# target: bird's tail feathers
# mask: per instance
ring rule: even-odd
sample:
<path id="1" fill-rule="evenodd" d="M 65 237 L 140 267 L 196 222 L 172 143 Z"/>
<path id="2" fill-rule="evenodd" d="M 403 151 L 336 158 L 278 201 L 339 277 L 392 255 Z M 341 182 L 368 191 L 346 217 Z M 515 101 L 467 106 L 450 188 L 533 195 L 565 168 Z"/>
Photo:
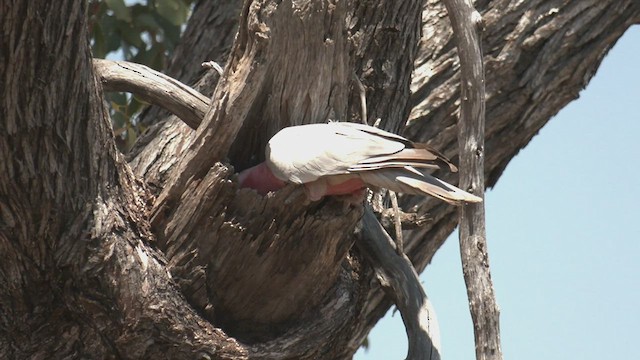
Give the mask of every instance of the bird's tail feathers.
<path id="1" fill-rule="evenodd" d="M 482 202 L 482 198 L 476 196 L 421 171 L 411 167 L 399 168 L 381 169 L 374 171 L 364 171 L 359 173 L 364 182 L 376 186 L 388 189 L 397 192 L 416 195 L 427 195 L 435 197 L 454 205 L 460 205 L 464 202 L 475 203 Z"/>

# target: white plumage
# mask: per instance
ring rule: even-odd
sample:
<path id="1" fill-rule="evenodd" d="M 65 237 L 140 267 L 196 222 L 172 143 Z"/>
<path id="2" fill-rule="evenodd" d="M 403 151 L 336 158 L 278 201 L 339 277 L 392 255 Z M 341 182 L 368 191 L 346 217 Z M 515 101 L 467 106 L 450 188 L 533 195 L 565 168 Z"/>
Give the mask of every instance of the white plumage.
<path id="1" fill-rule="evenodd" d="M 480 202 L 482 199 L 434 177 L 426 172 L 432 169 L 446 169 L 454 173 L 458 169 L 445 157 L 435 150 L 424 144 L 414 143 L 404 137 L 369 126 L 354 123 L 340 122 L 332 122 L 325 124 L 315 124 L 290 127 L 283 129 L 271 138 L 266 149 L 266 164 L 276 178 L 286 182 L 305 184 L 314 198 L 321 197 L 332 186 L 358 177 L 366 184 L 402 193 L 433 196 L 453 204 L 464 202 Z"/>

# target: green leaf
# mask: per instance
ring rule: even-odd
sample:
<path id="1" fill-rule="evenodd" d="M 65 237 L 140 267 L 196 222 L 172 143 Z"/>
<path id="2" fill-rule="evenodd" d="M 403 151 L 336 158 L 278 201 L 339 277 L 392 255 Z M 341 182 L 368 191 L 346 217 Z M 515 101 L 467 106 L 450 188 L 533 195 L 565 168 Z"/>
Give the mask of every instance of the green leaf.
<path id="1" fill-rule="evenodd" d="M 145 64 L 153 69 L 160 71 L 164 66 L 165 60 L 166 58 L 163 44 L 159 43 L 144 51 L 142 51 L 135 56 L 133 60 L 134 62 L 141 63 Z"/>
<path id="2" fill-rule="evenodd" d="M 126 127 L 128 120 L 125 115 L 121 112 L 115 111 L 111 116 L 113 126 L 113 130 L 116 135 L 119 135 L 123 133 L 126 128 Z"/>
<path id="3" fill-rule="evenodd" d="M 136 16 L 135 17 L 135 24 L 136 24 L 142 28 L 149 30 L 153 30 L 156 31 L 160 28 L 160 24 L 156 21 L 152 15 L 148 13 L 143 13 Z"/>
<path id="4" fill-rule="evenodd" d="M 110 52 L 118 50 L 122 45 L 122 38 L 119 33 L 118 26 L 118 21 L 114 17 L 105 15 L 96 26 L 99 24 L 101 31 L 104 35 L 104 52 L 105 56 Z"/>
<path id="5" fill-rule="evenodd" d="M 163 17 L 168 20 L 173 24 L 178 26 L 182 24 L 186 21 L 189 11 L 189 7 L 181 0 L 156 0 L 155 4 L 157 12 Z"/>
<path id="6" fill-rule="evenodd" d="M 143 49 L 147 47 L 141 36 L 141 29 L 137 27 L 125 23 L 119 22 L 118 26 L 120 35 L 124 41 L 133 46 L 139 49 Z"/>
<path id="7" fill-rule="evenodd" d="M 127 109 L 127 115 L 131 117 L 132 117 L 140 112 L 146 105 L 142 100 L 133 95 L 132 99 L 130 101 L 129 105 Z"/>
<path id="8" fill-rule="evenodd" d="M 118 104 L 122 105 L 126 104 L 127 100 L 127 95 L 123 94 L 125 93 L 117 92 L 112 92 L 114 93 L 109 93 L 109 101 L 114 102 Z"/>
<path id="9" fill-rule="evenodd" d="M 115 16 L 119 19 L 127 22 L 131 22 L 132 18 L 131 17 L 131 13 L 129 7 L 126 5 L 124 0 L 105 0 L 107 5 L 113 12 Z"/>
<path id="10" fill-rule="evenodd" d="M 110 53 L 116 52 L 118 58 L 145 64 L 158 70 L 163 68 L 167 58 L 174 50 L 191 10 L 194 0 L 152 0 L 142 1 L 120 0 L 90 0 L 89 15 L 93 54 L 97 57 L 105 57 Z M 147 104 L 139 98 L 121 93 L 109 93 L 105 95 L 110 105 L 110 113 L 117 144 L 122 151 L 126 151 L 144 129 L 143 125 L 138 123 L 136 118 Z"/>
<path id="11" fill-rule="evenodd" d="M 99 23 L 95 23 L 93 27 L 92 39 L 93 37 L 92 50 L 93 56 L 97 58 L 105 58 L 107 53 L 106 42 L 104 34 L 101 27 Z"/>

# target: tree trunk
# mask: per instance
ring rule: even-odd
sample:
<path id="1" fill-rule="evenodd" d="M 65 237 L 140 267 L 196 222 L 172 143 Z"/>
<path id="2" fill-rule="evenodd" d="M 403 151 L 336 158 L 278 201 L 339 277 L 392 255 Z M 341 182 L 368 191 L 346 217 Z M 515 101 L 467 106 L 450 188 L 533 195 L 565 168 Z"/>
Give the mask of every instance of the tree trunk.
<path id="1" fill-rule="evenodd" d="M 254 358 L 349 359 L 391 303 L 375 281 L 373 268 L 352 245 L 362 207 L 345 206 L 334 198 L 308 204 L 299 188 L 291 186 L 264 198 L 247 189 L 237 190 L 234 172 L 260 162 L 267 139 L 283 126 L 357 117 L 359 105 L 351 80 L 354 73 L 366 86 L 369 120 L 381 119 L 381 126 L 430 143 L 455 159 L 457 150 L 455 125 L 459 103 L 459 65 L 445 9 L 439 1 L 295 1 L 200 2 L 167 73 L 189 83 L 199 78 L 201 61 L 227 61 L 222 77 L 210 72 L 201 77 L 197 88 L 212 99 L 211 108 L 196 131 L 155 109 L 147 112 L 143 121 L 161 121 L 142 138 L 125 162 L 115 147 L 102 100 L 102 88 L 93 75 L 86 26 L 86 3 L 81 1 L 1 1 L 0 74 L 0 258 L 0 358 Z M 485 23 L 484 41 L 487 87 L 486 168 L 487 186 L 493 186 L 510 160 L 556 112 L 576 97 L 595 72 L 605 54 L 630 25 L 640 22 L 640 8 L 635 0 L 521 1 L 476 1 Z M 456 224 L 455 209 L 434 200 L 403 197 L 402 205 L 430 215 L 433 222 L 405 234 L 405 251 L 417 269 L 422 270 Z"/>
<path id="2" fill-rule="evenodd" d="M 2 76 L 0 138 L 0 297 L 0 357 L 6 359 L 37 358 L 192 358 L 206 354 L 217 358 L 236 359 L 247 353 L 238 343 L 198 315 L 186 301 L 167 273 L 163 257 L 149 246 L 152 237 L 146 218 L 151 198 L 144 185 L 137 180 L 115 147 L 99 84 L 93 75 L 86 21 L 86 3 L 81 1 L 50 2 L 38 1 L 3 3 L 0 72 Z"/>

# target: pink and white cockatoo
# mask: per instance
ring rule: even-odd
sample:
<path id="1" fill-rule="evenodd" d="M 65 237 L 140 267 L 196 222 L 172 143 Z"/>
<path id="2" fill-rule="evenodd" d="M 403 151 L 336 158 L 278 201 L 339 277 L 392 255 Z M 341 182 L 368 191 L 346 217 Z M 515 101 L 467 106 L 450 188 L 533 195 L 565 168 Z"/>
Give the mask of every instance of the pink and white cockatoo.
<path id="1" fill-rule="evenodd" d="M 327 195 L 347 195 L 361 192 L 367 185 L 384 188 L 400 193 L 420 195 L 430 195 L 455 205 L 465 202 L 482 202 L 481 198 L 471 194 L 432 176 L 426 172 L 435 169 L 447 169 L 452 172 L 457 172 L 457 168 L 443 155 L 425 144 L 415 143 L 401 136 L 370 126 L 347 122 L 330 122 L 330 123 L 295 126 L 284 128 L 271 138 L 266 147 L 266 158 L 265 162 L 241 172 L 239 176 L 240 186 L 252 188 L 264 195 L 284 187 L 287 183 L 304 184 L 310 200 L 317 200 Z"/>

